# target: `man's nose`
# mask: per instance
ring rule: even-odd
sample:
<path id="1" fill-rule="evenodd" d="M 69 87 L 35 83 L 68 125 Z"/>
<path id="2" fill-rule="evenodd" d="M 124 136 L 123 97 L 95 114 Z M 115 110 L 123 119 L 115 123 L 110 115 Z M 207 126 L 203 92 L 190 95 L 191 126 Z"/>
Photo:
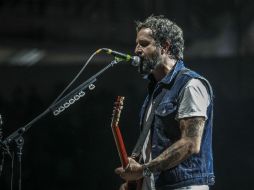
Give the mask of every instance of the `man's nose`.
<path id="1" fill-rule="evenodd" d="M 141 49 L 140 45 L 137 45 L 135 49 L 135 54 L 139 56 L 141 56 L 143 51 L 142 52 L 142 47 Z"/>

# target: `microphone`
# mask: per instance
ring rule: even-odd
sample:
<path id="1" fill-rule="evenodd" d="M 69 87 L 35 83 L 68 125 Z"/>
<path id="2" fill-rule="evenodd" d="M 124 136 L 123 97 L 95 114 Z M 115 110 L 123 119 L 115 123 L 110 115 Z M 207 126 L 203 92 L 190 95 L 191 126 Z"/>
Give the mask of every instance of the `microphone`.
<path id="1" fill-rule="evenodd" d="M 117 58 L 122 59 L 124 61 L 131 61 L 131 65 L 136 67 L 140 65 L 140 57 L 136 56 L 133 56 L 119 52 L 111 50 L 111 49 L 106 48 L 102 48 L 99 50 L 104 51 L 108 54 L 110 54 L 116 57 Z"/>

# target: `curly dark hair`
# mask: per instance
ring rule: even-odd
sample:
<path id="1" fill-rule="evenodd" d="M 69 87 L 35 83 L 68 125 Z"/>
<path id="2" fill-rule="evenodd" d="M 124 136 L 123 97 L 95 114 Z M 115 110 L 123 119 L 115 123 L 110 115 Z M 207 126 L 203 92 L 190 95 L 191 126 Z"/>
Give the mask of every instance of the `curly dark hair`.
<path id="1" fill-rule="evenodd" d="M 154 15 L 147 17 L 144 22 L 137 21 L 136 24 L 136 28 L 137 32 L 141 30 L 143 28 L 150 28 L 152 31 L 152 36 L 155 40 L 158 47 L 162 47 L 165 42 L 169 41 L 171 46 L 170 47 L 169 55 L 174 59 L 178 60 L 181 59 L 182 61 L 183 57 L 184 45 L 183 33 L 182 29 L 173 22 L 166 18 L 162 15 L 158 16 L 152 16 Z"/>

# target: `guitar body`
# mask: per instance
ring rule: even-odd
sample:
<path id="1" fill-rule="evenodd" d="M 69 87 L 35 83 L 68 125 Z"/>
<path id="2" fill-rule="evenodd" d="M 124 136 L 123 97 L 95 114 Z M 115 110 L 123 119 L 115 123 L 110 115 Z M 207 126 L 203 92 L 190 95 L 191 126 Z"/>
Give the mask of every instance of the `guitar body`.
<path id="1" fill-rule="evenodd" d="M 129 162 L 123 139 L 121 133 L 119 126 L 119 121 L 122 108 L 123 110 L 123 105 L 124 97 L 120 96 L 117 96 L 117 98 L 114 104 L 114 107 L 112 117 L 111 127 L 114 138 L 118 152 L 121 162 L 123 168 L 125 168 L 128 166 Z M 127 182 L 127 190 L 141 190 L 142 186 L 142 178 L 141 180 L 135 181 L 131 181 Z"/>

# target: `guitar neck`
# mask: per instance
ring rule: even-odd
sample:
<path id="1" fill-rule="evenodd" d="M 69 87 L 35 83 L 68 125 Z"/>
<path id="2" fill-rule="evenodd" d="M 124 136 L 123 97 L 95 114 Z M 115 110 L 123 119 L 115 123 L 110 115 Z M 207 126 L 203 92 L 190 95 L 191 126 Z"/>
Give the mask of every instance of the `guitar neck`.
<path id="1" fill-rule="evenodd" d="M 113 125 L 112 130 L 114 137 L 118 152 L 123 168 L 127 167 L 127 166 L 129 162 L 125 146 L 123 140 L 120 129 L 118 126 L 114 126 Z"/>
<path id="2" fill-rule="evenodd" d="M 115 101 L 115 106 L 113 112 L 112 122 L 111 125 L 112 131 L 117 149 L 120 159 L 123 168 L 126 168 L 128 166 L 129 162 L 126 150 L 122 136 L 120 129 L 118 124 L 119 122 L 121 111 L 123 107 L 123 103 L 124 97 L 118 96 L 116 102 Z M 131 183 L 129 182 L 127 182 L 127 190 L 141 190 L 142 185 L 142 181 L 139 180 L 139 181 Z"/>
<path id="3" fill-rule="evenodd" d="M 124 97 L 120 96 L 118 96 L 116 102 L 115 101 L 115 106 L 113 112 L 112 122 L 111 125 L 112 131 L 114 138 L 118 153 L 123 167 L 125 168 L 128 164 L 129 163 L 127 154 L 126 150 L 122 136 L 120 129 L 118 124 L 120 119 L 121 111 L 123 107 L 123 105 Z"/>

